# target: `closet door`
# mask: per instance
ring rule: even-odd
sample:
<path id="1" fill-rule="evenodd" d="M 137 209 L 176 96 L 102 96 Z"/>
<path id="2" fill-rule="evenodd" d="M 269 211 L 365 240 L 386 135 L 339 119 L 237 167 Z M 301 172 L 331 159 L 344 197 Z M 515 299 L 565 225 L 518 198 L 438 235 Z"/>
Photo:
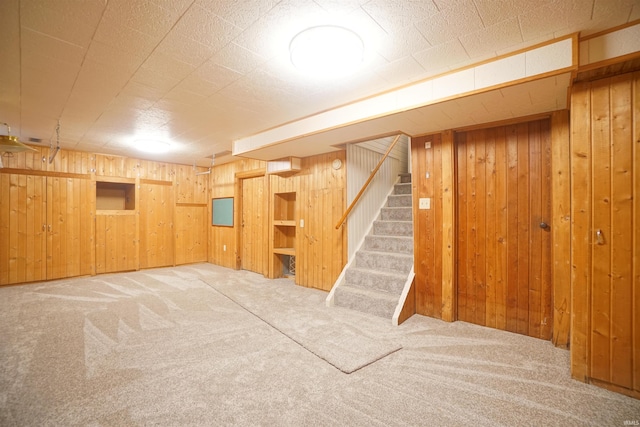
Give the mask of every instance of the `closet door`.
<path id="1" fill-rule="evenodd" d="M 94 242 L 92 207 L 90 202 L 95 195 L 93 186 L 89 179 L 85 179 L 61 176 L 47 178 L 46 184 L 47 196 L 47 260 L 46 265 L 47 279 L 52 279 L 85 275 L 92 274 L 92 247 Z"/>
<path id="2" fill-rule="evenodd" d="M 0 173 L 0 285 L 37 281 L 46 279 L 46 230 L 47 226 L 46 213 L 46 177 L 40 176 L 18 174 Z"/>
<path id="3" fill-rule="evenodd" d="M 148 268 L 174 265 L 174 191 L 172 182 L 159 182 L 141 182 L 140 189 L 140 268 Z"/>
<path id="4" fill-rule="evenodd" d="M 572 375 L 576 378 L 632 395 L 640 397 L 640 199 L 640 108 L 638 104 L 640 93 L 640 73 L 630 73 L 576 85 L 572 91 L 571 145 L 572 179 L 572 315 L 571 338 Z"/>
<path id="5" fill-rule="evenodd" d="M 463 132 L 456 135 L 457 165 L 457 217 L 458 231 L 457 272 L 458 319 L 464 321 L 544 339 L 550 339 L 553 325 L 551 268 L 551 149 L 550 121 L 546 119 L 513 125 Z"/>
<path id="6" fill-rule="evenodd" d="M 241 269 L 251 271 L 265 275 L 268 275 L 268 252 L 269 248 L 268 239 L 268 215 L 266 209 L 268 205 L 268 200 L 265 191 L 265 178 L 261 176 L 260 177 L 248 178 L 242 180 L 242 212 L 241 235 L 241 246 L 240 250 L 241 258 Z"/>

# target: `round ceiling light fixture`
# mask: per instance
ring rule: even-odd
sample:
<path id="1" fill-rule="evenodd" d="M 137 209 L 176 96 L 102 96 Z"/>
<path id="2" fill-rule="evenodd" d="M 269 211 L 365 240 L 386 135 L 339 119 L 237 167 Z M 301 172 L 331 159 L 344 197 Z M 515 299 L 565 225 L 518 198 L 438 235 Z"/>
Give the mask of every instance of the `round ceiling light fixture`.
<path id="1" fill-rule="evenodd" d="M 307 28 L 296 35 L 290 43 L 289 48 L 291 61 L 296 68 L 309 75 L 328 78 L 346 76 L 356 71 L 364 61 L 364 43 L 360 36 L 351 30 L 340 26 L 330 25 L 324 25 Z"/>
<path id="2" fill-rule="evenodd" d="M 169 143 L 162 141 L 150 139 L 139 139 L 133 142 L 136 149 L 146 152 L 151 153 L 162 153 L 166 152 L 170 149 L 171 145 Z"/>

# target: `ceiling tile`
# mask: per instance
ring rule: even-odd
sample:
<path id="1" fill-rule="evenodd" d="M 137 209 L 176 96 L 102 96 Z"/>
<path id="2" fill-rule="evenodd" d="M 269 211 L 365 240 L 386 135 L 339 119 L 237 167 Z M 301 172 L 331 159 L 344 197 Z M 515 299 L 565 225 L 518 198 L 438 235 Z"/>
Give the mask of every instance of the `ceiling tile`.
<path id="1" fill-rule="evenodd" d="M 151 70 L 155 73 L 161 74 L 167 77 L 180 81 L 182 80 L 192 73 L 197 68 L 192 65 L 170 56 L 160 51 L 156 51 L 147 58 L 142 67 L 146 69 Z"/>
<path id="2" fill-rule="evenodd" d="M 550 38 L 555 34 L 565 33 L 566 34 L 574 31 L 575 25 L 571 25 L 566 16 L 571 16 L 571 20 L 575 23 L 581 23 L 588 22 L 591 16 L 593 0 L 575 0 L 571 2 L 545 3 L 534 9 L 524 14 L 519 18 L 524 40 L 530 40 L 542 37 Z"/>
<path id="3" fill-rule="evenodd" d="M 67 42 L 86 48 L 89 44 L 105 7 L 105 2 L 98 0 L 90 0 L 82 1 L 80 8 L 78 0 L 61 0 L 53 2 L 45 2 L 37 0 L 23 0 L 20 4 L 20 21 L 22 26 L 60 39 Z"/>
<path id="4" fill-rule="evenodd" d="M 412 26 L 408 26 L 389 33 L 386 37 L 379 41 L 379 44 L 376 49 L 379 54 L 390 62 L 412 54 L 414 52 L 425 50 L 431 47 L 430 43 L 425 39 L 423 35 Z"/>
<path id="5" fill-rule="evenodd" d="M 473 0 L 481 17 L 485 27 L 490 27 L 500 22 L 509 20 L 515 16 L 521 15 L 529 12 L 546 4 L 553 2 L 555 0 L 538 0 L 534 1 L 528 0 Z M 560 1 L 565 3 L 565 0 Z"/>
<path id="6" fill-rule="evenodd" d="M 506 21 L 502 21 L 496 24 L 479 31 L 461 36 L 459 39 L 471 59 L 478 60 L 478 58 L 485 58 L 491 55 L 495 55 L 498 50 L 505 48 L 513 44 L 519 43 L 523 41 L 517 17 Z"/>
<path id="7" fill-rule="evenodd" d="M 180 79 L 157 72 L 153 69 L 145 67 L 140 67 L 131 80 L 138 83 L 157 89 L 163 93 L 165 93 L 177 85 L 180 81 Z"/>
<path id="8" fill-rule="evenodd" d="M 196 0 L 195 4 L 202 7 L 219 16 L 238 27 L 245 29 L 259 18 L 270 11 L 279 1 L 277 0 L 236 0 L 232 2 L 215 0 Z"/>
<path id="9" fill-rule="evenodd" d="M 196 77 L 205 80 L 211 84 L 218 90 L 227 86 L 242 77 L 242 75 L 235 71 L 216 64 L 212 61 L 208 61 L 196 70 L 189 78 Z"/>
<path id="10" fill-rule="evenodd" d="M 361 7 L 383 28 L 388 32 L 397 32 L 411 26 L 416 22 L 421 21 L 439 12 L 435 4 L 430 0 L 411 0 L 407 1 L 399 0 L 372 0 Z"/>
<path id="11" fill-rule="evenodd" d="M 423 76 L 425 74 L 425 70 L 411 55 L 377 67 L 374 70 L 378 75 L 384 79 L 393 87 L 399 86 L 416 80 Z"/>
<path id="12" fill-rule="evenodd" d="M 107 8 L 104 14 L 104 19 L 109 21 L 118 22 L 123 25 L 154 37 L 162 37 L 173 27 L 181 15 L 180 11 L 172 10 L 163 8 L 151 2 L 135 0 L 109 0 Z"/>
<path id="13" fill-rule="evenodd" d="M 459 41 L 457 40 L 446 43 L 418 52 L 413 55 L 417 62 L 426 70 L 428 75 L 433 75 L 450 70 L 469 61 L 469 56 Z"/>
<path id="14" fill-rule="evenodd" d="M 461 34 L 474 32 L 484 28 L 482 21 L 472 1 L 473 0 L 459 1 L 455 7 L 448 8 L 429 17 L 428 19 L 415 23 L 415 26 L 432 46 L 457 39 Z"/>
<path id="15" fill-rule="evenodd" d="M 20 43 L 23 54 L 36 55 L 41 57 L 48 58 L 66 62 L 80 66 L 86 53 L 86 49 L 79 46 L 45 34 L 31 30 L 27 28 L 22 28 L 20 35 Z"/>
<path id="16" fill-rule="evenodd" d="M 220 49 L 241 32 L 240 28 L 196 5 L 192 5 L 180 19 L 171 31 L 185 37 L 211 47 L 215 50 Z"/>
<path id="17" fill-rule="evenodd" d="M 92 40 L 123 50 L 122 51 L 139 55 L 144 57 L 148 56 L 159 43 L 163 36 L 154 36 L 141 32 L 136 29 L 124 25 L 114 17 L 104 17 L 101 21 Z"/>
<path id="18" fill-rule="evenodd" d="M 93 41 L 87 51 L 86 58 L 107 68 L 131 75 L 142 65 L 146 57 L 144 53 L 136 51 L 126 50 L 99 42 Z"/>
<path id="19" fill-rule="evenodd" d="M 179 34 L 178 32 L 170 32 L 159 45 L 157 50 L 166 54 L 180 61 L 184 62 L 193 66 L 198 67 L 206 61 L 215 53 L 217 49 L 212 47 L 192 40 Z"/>
<path id="20" fill-rule="evenodd" d="M 259 67 L 266 60 L 255 53 L 233 43 L 231 43 L 215 54 L 210 60 L 216 64 L 237 72 L 240 74 L 246 74 Z"/>

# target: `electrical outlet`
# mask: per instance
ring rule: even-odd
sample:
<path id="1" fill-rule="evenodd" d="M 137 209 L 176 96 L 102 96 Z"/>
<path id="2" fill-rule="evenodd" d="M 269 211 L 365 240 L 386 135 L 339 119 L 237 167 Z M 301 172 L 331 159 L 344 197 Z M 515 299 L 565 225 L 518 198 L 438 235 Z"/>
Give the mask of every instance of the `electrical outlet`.
<path id="1" fill-rule="evenodd" d="M 227 249 L 226 245 L 223 245 L 223 251 L 226 251 Z"/>
<path id="2" fill-rule="evenodd" d="M 429 141 L 427 142 L 425 142 L 425 149 L 430 149 L 431 147 L 431 142 Z"/>
<path id="3" fill-rule="evenodd" d="M 304 219 L 300 219 L 300 228 L 304 228 Z"/>
<path id="4" fill-rule="evenodd" d="M 419 201 L 419 209 L 423 209 L 428 210 L 430 209 L 430 203 L 431 199 L 429 198 L 420 198 Z"/>

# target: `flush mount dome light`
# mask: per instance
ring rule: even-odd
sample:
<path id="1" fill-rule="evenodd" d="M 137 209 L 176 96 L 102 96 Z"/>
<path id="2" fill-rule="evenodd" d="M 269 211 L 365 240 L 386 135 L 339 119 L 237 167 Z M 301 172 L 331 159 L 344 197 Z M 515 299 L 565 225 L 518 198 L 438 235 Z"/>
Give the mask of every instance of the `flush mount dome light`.
<path id="1" fill-rule="evenodd" d="M 324 77 L 338 77 L 350 74 L 357 70 L 364 61 L 364 43 L 358 34 L 346 28 L 332 25 L 310 27 L 297 34 L 292 40 L 289 47 L 291 61 L 296 68 L 303 72 L 313 76 Z"/>
<path id="2" fill-rule="evenodd" d="M 152 153 L 162 153 L 167 152 L 170 148 L 170 144 L 166 142 L 162 141 L 155 140 L 149 139 L 140 139 L 135 141 L 134 142 L 134 147 L 141 151 Z"/>

